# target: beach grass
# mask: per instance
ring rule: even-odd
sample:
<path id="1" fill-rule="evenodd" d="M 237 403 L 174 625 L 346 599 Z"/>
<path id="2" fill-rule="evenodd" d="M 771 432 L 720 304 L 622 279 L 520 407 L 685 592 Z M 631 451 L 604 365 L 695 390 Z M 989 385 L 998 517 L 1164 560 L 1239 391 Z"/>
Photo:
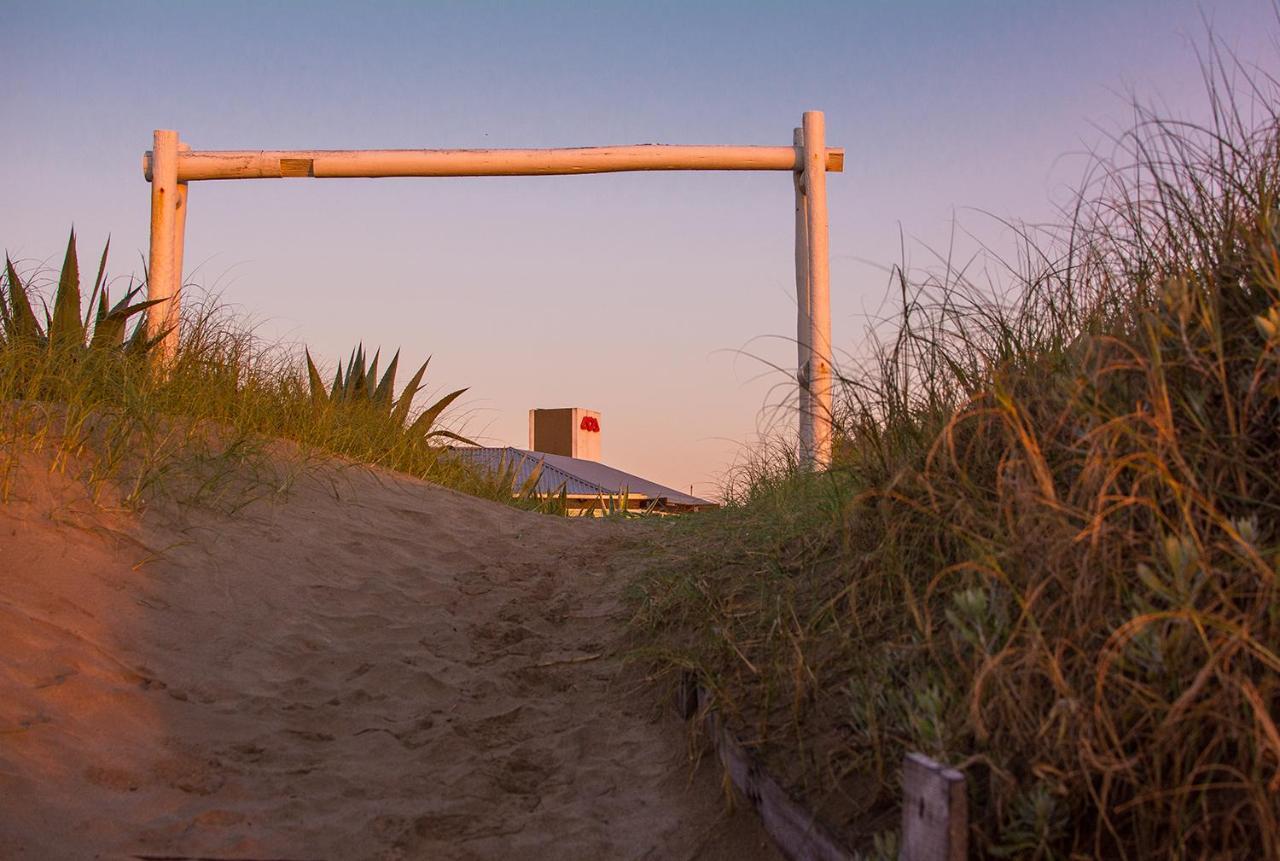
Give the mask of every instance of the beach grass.
<path id="1" fill-rule="evenodd" d="M 1199 127 L 1139 109 L 1137 124 L 1095 168 L 1059 228 L 1020 229 L 1021 252 L 1004 284 L 979 283 L 950 267 L 922 279 L 894 273 L 900 311 L 893 332 L 841 373 L 834 464 L 822 473 L 800 471 L 786 450 L 763 451 L 733 478 L 724 510 L 663 526 L 668 549 L 634 591 L 640 653 L 659 671 L 693 670 L 764 761 L 853 843 L 896 827 L 899 769 L 905 751 L 921 751 L 965 771 L 970 799 L 972 845 L 979 856 L 1029 858 L 1280 857 L 1280 226 L 1280 89 L 1213 50 L 1205 64 L 1212 121 Z"/>
<path id="2" fill-rule="evenodd" d="M 292 443 L 292 454 L 381 467 L 490 499 L 538 508 L 538 499 L 513 500 L 511 489 L 449 454 L 443 442 L 454 439 L 445 410 L 459 392 L 419 410 L 412 402 L 423 375 L 417 373 L 399 399 L 317 397 L 308 374 L 315 369 L 305 351 L 265 341 L 241 315 L 189 286 L 186 291 L 177 354 L 158 366 L 143 334 L 125 337 L 124 324 L 105 323 L 92 294 L 83 312 L 78 291 L 67 301 L 60 301 L 75 263 L 74 234 L 61 272 L 5 270 L 0 296 L 9 323 L 29 317 L 26 329 L 8 324 L 0 337 L 0 497 L 12 490 L 7 479 L 24 453 L 42 450 L 56 469 L 74 469 L 95 488 L 110 486 L 122 505 L 139 505 L 157 493 L 172 491 L 209 498 L 233 476 L 260 475 L 256 493 L 286 486 L 278 443 Z M 58 336 L 78 320 L 78 337 Z M 253 498 L 242 485 L 235 498 Z M 23 300 L 29 308 L 53 310 L 24 314 Z M 111 338 L 93 337 L 109 326 Z M 146 292 L 126 289 L 123 293 L 136 297 Z M 383 375 L 383 381 L 394 384 L 394 373 Z"/>

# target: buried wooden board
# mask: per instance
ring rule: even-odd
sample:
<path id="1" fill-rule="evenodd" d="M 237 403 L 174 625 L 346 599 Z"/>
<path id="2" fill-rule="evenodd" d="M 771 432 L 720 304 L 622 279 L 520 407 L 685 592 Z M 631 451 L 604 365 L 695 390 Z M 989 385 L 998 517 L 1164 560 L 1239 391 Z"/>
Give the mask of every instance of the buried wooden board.
<path id="1" fill-rule="evenodd" d="M 677 690 L 676 709 L 686 721 L 703 712 L 708 735 L 727 775 L 739 793 L 753 805 L 765 828 L 783 854 L 793 861 L 852 861 L 856 856 L 810 811 L 790 796 L 783 787 L 739 741 L 719 714 L 708 691 L 696 683 L 693 674 L 684 675 Z M 909 753 L 904 761 L 902 823 L 899 861 L 963 861 L 967 856 L 968 818 L 964 773 L 937 763 L 919 753 Z"/>
<path id="2" fill-rule="evenodd" d="M 740 795 L 752 804 L 766 829 L 784 855 L 793 861 L 851 861 L 855 856 L 841 844 L 816 817 L 795 801 L 747 750 L 738 741 L 712 706 L 710 694 L 699 686 L 692 686 L 697 695 L 691 698 L 683 691 L 676 706 L 686 718 L 704 709 L 707 729 L 720 761 Z M 696 708 L 688 709 L 689 699 L 696 699 Z M 682 684 L 682 689 L 690 682 L 686 679 Z"/>

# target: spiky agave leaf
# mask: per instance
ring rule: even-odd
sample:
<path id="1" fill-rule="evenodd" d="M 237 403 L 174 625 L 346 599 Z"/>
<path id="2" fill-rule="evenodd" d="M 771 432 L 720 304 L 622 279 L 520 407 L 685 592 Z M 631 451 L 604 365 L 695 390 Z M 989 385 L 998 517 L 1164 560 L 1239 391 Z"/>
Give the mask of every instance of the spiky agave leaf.
<path id="1" fill-rule="evenodd" d="M 469 445 L 479 447 L 479 443 L 455 432 L 443 429 L 438 429 L 430 432 L 425 435 L 424 439 L 429 439 L 437 437 L 441 437 L 451 439 Z"/>
<path id="2" fill-rule="evenodd" d="M 464 388 L 453 392 L 443 397 L 421 413 L 408 429 L 411 436 L 427 437 L 439 415 L 455 400 L 468 389 Z"/>
<path id="3" fill-rule="evenodd" d="M 153 337 L 147 338 L 146 333 L 146 326 L 140 322 L 135 328 L 135 332 L 124 348 L 126 352 L 135 353 L 146 353 L 161 344 L 169 333 L 173 331 L 174 327 L 170 327 L 159 332 Z"/>
<path id="4" fill-rule="evenodd" d="M 143 315 L 139 319 L 127 341 L 123 345 L 123 352 L 130 355 L 144 355 L 163 343 L 167 336 L 178 327 L 170 326 L 159 331 L 152 337 L 148 337 L 148 320 L 147 315 Z M 167 297 L 138 304 L 139 307 L 148 307 L 152 305 L 170 301 Z"/>
<path id="5" fill-rule="evenodd" d="M 516 483 L 520 469 L 526 461 L 527 455 L 522 455 L 519 460 L 512 462 L 504 453 L 499 462 L 497 476 L 500 486 L 509 488 L 515 498 L 522 501 L 527 500 L 535 493 L 544 468 L 544 460 L 538 460 L 524 480 L 518 487 Z"/>
<path id="6" fill-rule="evenodd" d="M 12 337 L 13 323 L 13 318 L 9 311 L 9 303 L 4 290 L 0 288 L 0 344 L 4 344 Z M 7 273 L 0 273 L 0 285 L 3 285 L 3 279 L 7 279 Z"/>
<path id="7" fill-rule="evenodd" d="M 60 276 L 52 313 L 49 317 L 47 329 L 49 344 L 56 349 L 71 347 L 81 348 L 85 347 L 85 332 L 81 316 L 81 298 L 78 265 L 75 243 L 75 232 L 72 228 Z"/>
<path id="8" fill-rule="evenodd" d="M 392 408 L 392 400 L 394 396 L 394 381 L 398 366 L 399 350 L 397 350 L 377 387 L 373 392 L 371 398 L 374 403 L 389 410 Z"/>
<path id="9" fill-rule="evenodd" d="M 136 325 L 126 344 L 124 346 L 125 351 L 131 353 L 145 352 L 148 348 L 147 344 L 146 329 L 147 320 L 144 316 Z"/>
<path id="10" fill-rule="evenodd" d="M 90 349 L 122 348 L 144 352 L 152 348 L 155 344 L 149 344 L 142 335 L 145 330 L 145 316 L 140 319 L 135 334 L 138 338 L 139 346 L 131 347 L 125 340 L 125 334 L 129 318 L 153 306 L 169 300 L 163 298 L 133 303 L 130 301 L 142 290 L 140 285 L 128 290 L 123 298 L 113 306 L 109 305 L 109 292 L 104 285 L 99 300 L 98 313 L 89 345 Z"/>
<path id="11" fill-rule="evenodd" d="M 351 355 L 345 375 L 343 400 L 352 402 L 358 393 L 359 387 L 363 382 L 365 359 L 363 345 L 361 342 Z M 338 369 L 341 373 L 341 363 Z"/>
<path id="12" fill-rule="evenodd" d="M 330 399 L 326 393 L 324 383 L 308 351 L 304 348 L 309 380 L 310 392 L 313 404 L 318 407 L 328 403 Z"/>
<path id="13" fill-rule="evenodd" d="M 336 401 L 346 401 L 349 393 L 349 371 L 344 371 L 343 361 L 339 360 L 337 371 L 340 388 L 337 394 L 332 399 Z M 357 350 L 354 347 L 346 363 L 347 368 L 353 367 L 355 363 Z"/>
<path id="14" fill-rule="evenodd" d="M 398 366 L 398 351 L 379 381 L 378 374 L 380 359 L 380 349 L 369 359 L 361 343 L 353 350 L 345 367 L 340 361 L 328 399 L 333 402 L 372 403 L 390 409 L 395 376 Z"/>
<path id="15" fill-rule="evenodd" d="M 506 490 L 518 501 L 527 501 L 537 496 L 537 485 L 542 474 L 545 462 L 542 458 L 537 461 L 524 481 L 517 484 L 519 474 L 529 455 L 523 454 L 517 459 L 510 458 L 505 451 L 500 457 L 492 475 L 497 486 Z"/>
<path id="16" fill-rule="evenodd" d="M 391 420 L 398 426 L 402 426 L 407 422 L 413 399 L 421 387 L 421 380 L 431 360 L 430 356 L 412 377 L 404 389 L 400 398 L 395 405 L 391 413 Z"/>
<path id="17" fill-rule="evenodd" d="M 0 345 L 3 345 L 8 339 L 10 330 L 12 325 L 10 315 L 9 315 L 7 302 L 2 291 L 0 291 Z"/>
<path id="18" fill-rule="evenodd" d="M 427 409 L 410 425 L 408 421 L 415 395 L 421 388 L 421 382 L 430 361 L 425 361 L 408 382 L 398 400 L 393 401 L 396 374 L 398 370 L 400 354 L 398 349 L 379 380 L 380 349 L 376 351 L 371 362 L 367 362 L 365 351 L 361 342 L 353 351 L 345 368 L 340 362 L 327 398 L 318 372 L 308 352 L 306 357 L 313 402 L 318 406 L 326 402 L 350 406 L 360 404 L 385 414 L 395 427 L 404 429 L 412 438 L 423 441 L 438 437 L 444 437 L 471 445 L 479 444 L 451 431 L 433 428 L 441 413 L 467 389 L 462 389 L 445 396 Z"/>
<path id="19" fill-rule="evenodd" d="M 38 343 L 44 343 L 45 336 L 31 307 L 28 294 L 10 259 L 6 255 L 6 272 L 8 284 L 8 319 L 6 335 L 12 342 L 27 340 Z"/>
<path id="20" fill-rule="evenodd" d="M 109 291 L 106 287 L 102 285 L 100 295 L 98 285 L 96 285 L 89 301 L 89 307 L 85 319 L 85 326 L 88 330 L 91 318 L 95 333 L 103 322 L 107 314 L 110 300 Z"/>
<path id="21" fill-rule="evenodd" d="M 531 471 L 516 494 L 522 500 L 528 499 L 534 496 L 544 468 L 544 461 L 540 460 L 537 464 Z"/>
<path id="22" fill-rule="evenodd" d="M 368 364 L 368 358 L 361 344 L 356 365 L 347 369 L 350 381 L 350 397 L 353 401 L 359 398 L 363 393 Z"/>
<path id="23" fill-rule="evenodd" d="M 568 505 L 567 479 L 561 481 L 557 488 L 553 493 L 553 504 L 548 510 L 562 514 L 567 513 Z"/>
<path id="24" fill-rule="evenodd" d="M 380 358 L 380 347 L 376 352 L 364 376 L 361 386 L 361 390 L 362 400 L 371 398 L 376 386 L 378 366 Z"/>
<path id="25" fill-rule="evenodd" d="M 516 467 L 512 464 L 504 451 L 499 458 L 497 466 L 493 471 L 494 477 L 499 486 L 514 490 Z"/>
<path id="26" fill-rule="evenodd" d="M 106 315 L 109 301 L 105 284 L 105 270 L 110 244 L 110 237 L 108 237 L 102 253 L 83 324 L 87 332 L 89 328 L 91 319 L 95 325 L 101 322 Z M 97 303 L 95 315 L 95 301 Z"/>

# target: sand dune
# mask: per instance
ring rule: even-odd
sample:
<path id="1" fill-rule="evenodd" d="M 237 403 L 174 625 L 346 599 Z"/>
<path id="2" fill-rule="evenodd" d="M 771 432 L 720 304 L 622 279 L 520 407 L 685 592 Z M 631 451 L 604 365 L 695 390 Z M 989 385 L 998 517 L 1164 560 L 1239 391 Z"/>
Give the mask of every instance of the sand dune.
<path id="1" fill-rule="evenodd" d="M 734 858 L 775 857 L 749 814 L 725 814 L 718 774 L 709 764 L 691 775 L 682 727 L 620 668 L 619 594 L 626 578 L 617 525 L 534 516 L 414 481 L 362 469 L 332 467 L 308 471 L 287 494 L 226 515 L 204 508 L 155 503 L 139 516 L 88 505 L 79 486 L 31 463 L 19 471 L 15 497 L 0 508 L 0 858 Z"/>

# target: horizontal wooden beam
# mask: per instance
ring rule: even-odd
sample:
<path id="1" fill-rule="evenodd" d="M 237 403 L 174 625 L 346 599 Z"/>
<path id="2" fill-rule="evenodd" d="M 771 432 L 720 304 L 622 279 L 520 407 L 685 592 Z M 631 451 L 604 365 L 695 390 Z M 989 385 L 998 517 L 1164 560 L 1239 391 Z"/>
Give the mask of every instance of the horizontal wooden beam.
<path id="1" fill-rule="evenodd" d="M 191 151 L 179 153 L 177 181 L 298 177 L 339 178 L 561 175 L 637 171 L 712 170 L 765 171 L 796 171 L 804 169 L 803 148 L 791 146 L 714 146 L 640 145 L 632 146 L 558 149 L 442 150 Z M 826 148 L 826 171 L 842 172 L 844 149 Z M 147 151 L 141 163 L 146 181 L 152 181 L 152 153 Z"/>

